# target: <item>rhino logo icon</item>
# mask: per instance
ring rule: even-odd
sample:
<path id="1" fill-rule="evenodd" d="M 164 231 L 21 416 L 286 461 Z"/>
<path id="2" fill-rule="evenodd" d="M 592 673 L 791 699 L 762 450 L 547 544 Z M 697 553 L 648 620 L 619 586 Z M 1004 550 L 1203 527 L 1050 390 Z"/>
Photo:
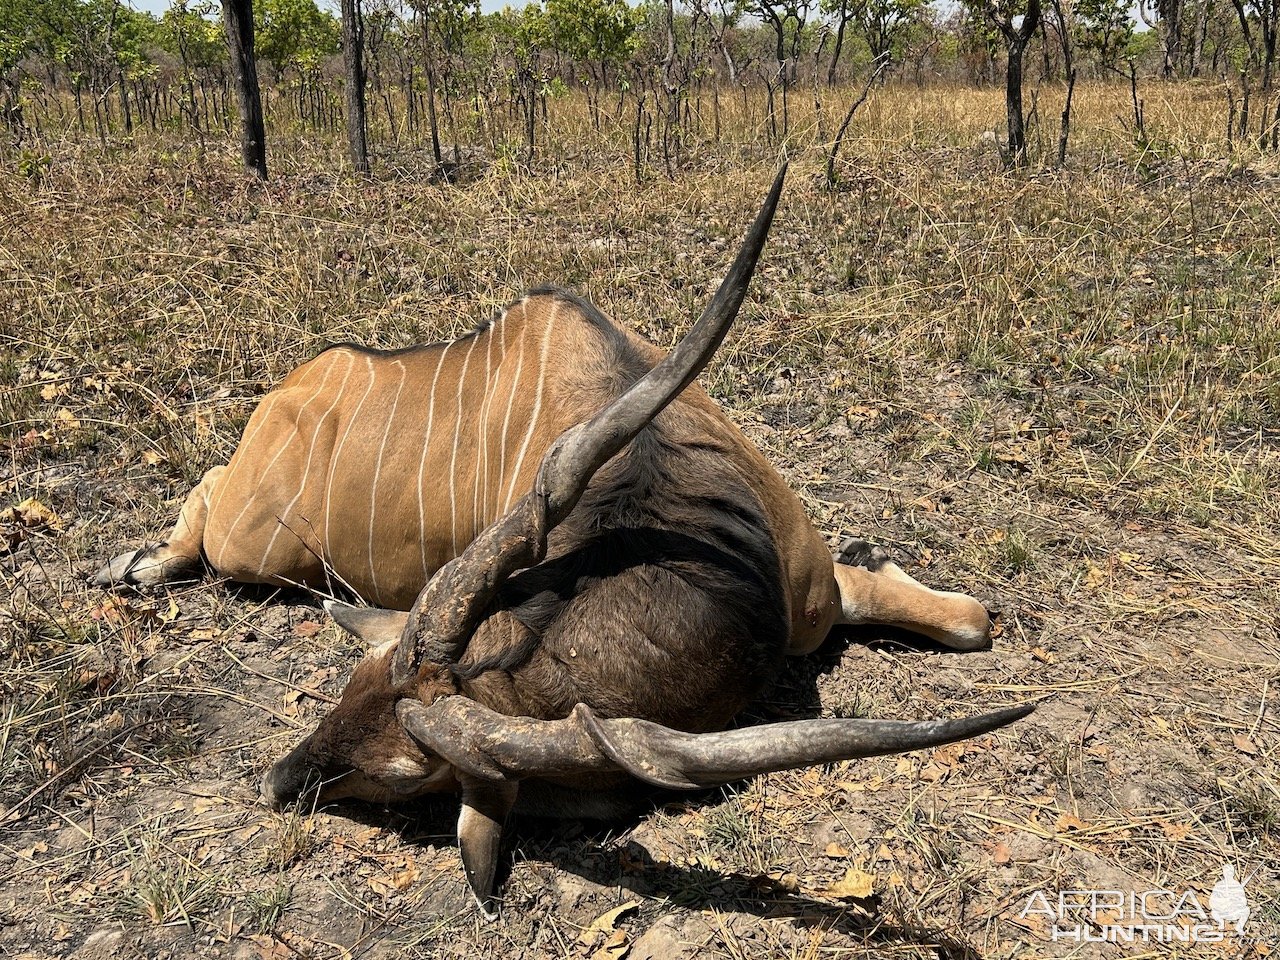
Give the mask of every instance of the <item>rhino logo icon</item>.
<path id="1" fill-rule="evenodd" d="M 1223 865 L 1223 876 L 1214 887 L 1210 896 L 1210 908 L 1213 919 L 1224 929 L 1229 924 L 1234 924 L 1236 933 L 1243 934 L 1245 924 L 1250 914 L 1250 909 L 1245 892 L 1245 885 L 1236 878 L 1234 867 L 1229 863 Z"/>

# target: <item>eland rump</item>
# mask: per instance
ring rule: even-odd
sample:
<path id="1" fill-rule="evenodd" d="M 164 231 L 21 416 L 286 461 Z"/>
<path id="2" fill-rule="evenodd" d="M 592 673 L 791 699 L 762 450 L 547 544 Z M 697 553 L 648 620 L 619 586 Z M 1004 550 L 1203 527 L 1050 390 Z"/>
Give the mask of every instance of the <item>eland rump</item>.
<path id="1" fill-rule="evenodd" d="M 339 580 L 365 599 L 397 610 L 326 604 L 341 625 L 374 645 L 331 712 L 306 739 L 264 775 L 261 794 L 274 806 L 355 798 L 387 803 L 443 790 L 462 793 L 459 845 L 469 882 L 483 908 L 491 906 L 502 824 L 518 798 L 549 813 L 599 815 L 642 782 L 676 790 L 711 786 L 774 770 L 926 747 L 991 731 L 1030 712 L 1023 706 L 951 721 L 807 720 L 725 731 L 731 720 L 776 675 L 782 657 L 814 651 L 835 624 L 883 623 L 904 627 L 959 649 L 987 641 L 987 611 L 971 597 L 924 588 L 874 548 L 852 541 L 835 562 L 785 482 L 693 380 L 718 347 L 740 306 L 782 190 L 781 171 L 728 274 L 703 315 L 669 356 L 560 290 L 536 290 L 482 329 L 453 343 L 389 352 L 333 347 L 296 371 L 256 409 L 229 464 L 212 469 L 192 492 L 167 543 L 118 556 L 97 575 L 98 583 L 160 583 L 207 565 L 239 581 L 322 586 Z"/>

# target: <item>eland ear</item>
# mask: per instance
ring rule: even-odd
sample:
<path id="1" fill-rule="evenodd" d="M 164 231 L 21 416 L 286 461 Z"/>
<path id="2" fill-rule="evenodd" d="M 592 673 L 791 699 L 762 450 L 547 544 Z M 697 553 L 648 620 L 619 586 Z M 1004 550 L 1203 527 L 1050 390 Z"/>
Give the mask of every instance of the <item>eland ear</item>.
<path id="1" fill-rule="evenodd" d="M 359 607 L 327 599 L 323 607 L 344 630 L 364 641 L 373 648 L 392 641 L 399 642 L 409 615 L 407 612 L 390 610 L 373 607 Z"/>

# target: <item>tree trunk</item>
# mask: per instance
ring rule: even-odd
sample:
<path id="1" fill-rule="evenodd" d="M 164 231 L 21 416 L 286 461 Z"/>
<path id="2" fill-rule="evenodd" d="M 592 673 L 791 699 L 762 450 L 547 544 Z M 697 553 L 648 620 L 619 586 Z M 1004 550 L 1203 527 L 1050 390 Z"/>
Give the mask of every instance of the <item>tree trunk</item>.
<path id="1" fill-rule="evenodd" d="M 267 177 L 264 123 L 254 49 L 254 28 L 252 0 L 223 0 L 224 26 L 230 50 L 231 72 L 234 78 L 241 121 L 241 145 L 245 167 L 264 181 Z"/>
<path id="2" fill-rule="evenodd" d="M 1022 101 L 1023 58 L 1027 47 L 1040 23 L 1041 17 L 1041 8 L 1039 0 L 1029 0 L 1026 11 L 1019 26 L 1014 27 L 1011 16 L 999 16 L 993 5 L 988 7 L 988 14 L 1004 35 L 1007 46 L 1006 97 L 1007 129 L 1008 139 L 1006 161 L 1009 166 L 1023 166 L 1027 163 L 1025 129 L 1025 122 Z"/>
<path id="3" fill-rule="evenodd" d="M 365 92 L 366 77 L 363 60 L 363 26 L 360 0 L 341 0 L 342 40 L 345 75 L 346 105 L 346 122 L 350 160 L 357 173 L 368 173 L 370 168 L 368 155 Z"/>
<path id="4" fill-rule="evenodd" d="M 1007 115 L 1008 155 L 1011 165 L 1020 166 L 1026 163 L 1025 125 L 1022 96 L 1022 78 L 1023 56 L 1026 45 L 1023 40 L 1013 40 L 1008 45 L 1008 59 L 1006 79 L 1006 109 Z"/>

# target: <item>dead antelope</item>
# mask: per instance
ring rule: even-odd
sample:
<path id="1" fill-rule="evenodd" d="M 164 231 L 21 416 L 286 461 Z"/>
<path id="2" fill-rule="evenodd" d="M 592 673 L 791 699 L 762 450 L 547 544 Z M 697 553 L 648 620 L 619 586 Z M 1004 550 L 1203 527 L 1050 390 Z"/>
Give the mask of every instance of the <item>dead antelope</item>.
<path id="1" fill-rule="evenodd" d="M 328 718 L 263 777 L 262 794 L 273 805 L 355 798 L 387 803 L 441 790 L 462 792 L 459 843 L 469 882 L 483 908 L 490 908 L 502 824 L 517 798 L 548 813 L 596 816 L 641 781 L 674 790 L 705 787 L 785 768 L 922 748 L 991 731 L 1031 712 L 1021 706 L 952 721 L 809 720 L 721 732 L 775 673 L 782 655 L 812 652 L 834 624 L 893 623 L 963 650 L 986 642 L 989 618 L 976 600 L 923 587 L 876 550 L 854 546 L 836 563 L 783 480 L 693 380 L 717 348 L 738 310 L 773 217 L 784 175 L 780 173 L 723 283 L 702 317 L 668 356 L 605 318 L 589 304 L 556 290 L 537 290 L 477 332 L 452 343 L 391 352 L 335 347 L 298 369 L 257 408 L 230 463 L 210 471 L 189 497 L 167 543 L 118 557 L 100 572 L 98 582 L 158 583 L 207 564 L 237 581 L 324 586 L 331 573 L 366 600 L 398 611 L 327 605 L 342 626 L 375 644 Z"/>

